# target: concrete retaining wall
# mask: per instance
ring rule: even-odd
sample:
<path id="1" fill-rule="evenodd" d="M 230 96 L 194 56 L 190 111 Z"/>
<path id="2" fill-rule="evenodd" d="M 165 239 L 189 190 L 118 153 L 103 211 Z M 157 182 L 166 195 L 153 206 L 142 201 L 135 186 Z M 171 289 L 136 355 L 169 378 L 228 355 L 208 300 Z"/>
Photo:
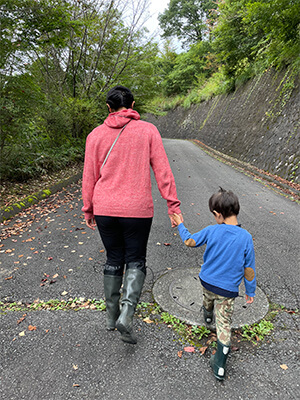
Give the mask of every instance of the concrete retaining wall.
<path id="1" fill-rule="evenodd" d="M 197 139 L 209 146 L 223 153 L 231 156 L 295 183 L 300 183 L 300 101 L 299 76 L 292 69 L 278 73 L 270 70 L 252 80 L 232 93 L 215 97 L 208 101 L 195 105 L 188 109 L 181 107 L 168 112 L 165 116 L 158 117 L 149 114 L 145 115 L 146 120 L 155 124 L 163 137 L 170 138 Z"/>

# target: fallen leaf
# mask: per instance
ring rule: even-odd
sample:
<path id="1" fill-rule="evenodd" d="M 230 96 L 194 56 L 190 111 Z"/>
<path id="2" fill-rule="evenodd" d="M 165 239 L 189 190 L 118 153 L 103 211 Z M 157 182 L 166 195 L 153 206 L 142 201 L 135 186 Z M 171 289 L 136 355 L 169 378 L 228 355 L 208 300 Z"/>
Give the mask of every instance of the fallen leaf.
<path id="1" fill-rule="evenodd" d="M 48 260 L 53 260 L 53 257 L 48 257 Z"/>
<path id="2" fill-rule="evenodd" d="M 177 353 L 179 358 L 182 358 L 183 351 L 178 351 L 178 353 Z"/>
<path id="3" fill-rule="evenodd" d="M 54 274 L 52 278 L 54 279 L 58 277 L 59 276 L 56 272 L 55 276 Z"/>
<path id="4" fill-rule="evenodd" d="M 199 349 L 199 350 L 202 355 L 205 353 L 208 347 L 209 346 L 204 346 Z"/>
<path id="5" fill-rule="evenodd" d="M 29 331 L 33 331 L 36 330 L 36 326 L 29 325 L 28 328 Z"/>
<path id="6" fill-rule="evenodd" d="M 101 248 L 100 253 L 102 253 L 106 250 L 102 249 Z"/>
<path id="7" fill-rule="evenodd" d="M 73 387 L 80 387 L 80 385 L 78 384 L 73 384 Z"/>
<path id="8" fill-rule="evenodd" d="M 192 346 L 187 346 L 189 347 L 185 347 L 184 350 L 186 352 L 190 352 L 191 353 L 195 352 L 195 348 Z"/>
<path id="9" fill-rule="evenodd" d="M 164 243 L 165 246 L 171 246 L 171 243 Z"/>
<path id="10" fill-rule="evenodd" d="M 69 293 L 66 291 L 64 291 L 60 294 L 63 296 L 67 295 Z"/>
<path id="11" fill-rule="evenodd" d="M 73 369 L 76 370 L 78 369 L 78 365 L 73 364 Z"/>
<path id="12" fill-rule="evenodd" d="M 24 314 L 17 322 L 17 324 L 19 324 L 23 321 L 24 321 L 26 314 Z"/>
<path id="13" fill-rule="evenodd" d="M 289 367 L 285 364 L 283 364 L 279 366 L 284 370 L 287 370 L 288 368 Z"/>
<path id="14" fill-rule="evenodd" d="M 13 276 L 12 276 L 5 278 L 5 280 L 9 280 L 13 278 Z"/>
<path id="15" fill-rule="evenodd" d="M 19 333 L 19 336 L 25 336 L 25 331 L 23 331 Z"/>
<path id="16" fill-rule="evenodd" d="M 148 317 L 144 319 L 143 320 L 143 321 L 149 324 L 155 322 L 153 321 Z"/>

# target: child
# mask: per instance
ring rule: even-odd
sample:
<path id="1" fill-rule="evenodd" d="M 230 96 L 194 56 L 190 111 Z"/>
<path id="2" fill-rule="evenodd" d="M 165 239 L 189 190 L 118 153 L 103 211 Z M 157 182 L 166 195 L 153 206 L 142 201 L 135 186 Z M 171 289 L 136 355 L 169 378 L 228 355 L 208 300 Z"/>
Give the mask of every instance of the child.
<path id="1" fill-rule="evenodd" d="M 238 295 L 239 285 L 244 277 L 247 303 L 252 303 L 254 299 L 256 286 L 255 259 L 252 236 L 238 225 L 237 217 L 240 207 L 237 196 L 232 192 L 221 189 L 209 198 L 209 208 L 215 218 L 217 225 L 211 225 L 194 234 L 190 234 L 177 214 L 172 215 L 174 220 L 178 227 L 179 234 L 187 247 L 198 247 L 206 244 L 206 249 L 203 258 L 204 262 L 199 273 L 200 280 L 203 287 L 203 312 L 206 323 L 212 323 L 213 309 L 215 309 L 217 340 L 217 352 L 211 357 L 210 364 L 217 380 L 223 380 L 225 376 L 226 362 L 230 349 L 231 327 L 231 319 L 233 311 L 234 300 Z"/>

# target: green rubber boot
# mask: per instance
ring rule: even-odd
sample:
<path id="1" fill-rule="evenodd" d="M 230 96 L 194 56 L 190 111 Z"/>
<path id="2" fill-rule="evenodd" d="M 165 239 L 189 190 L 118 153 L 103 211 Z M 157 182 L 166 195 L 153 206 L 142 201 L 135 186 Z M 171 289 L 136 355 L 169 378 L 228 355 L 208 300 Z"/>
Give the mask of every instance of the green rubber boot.
<path id="1" fill-rule="evenodd" d="M 211 357 L 210 362 L 210 366 L 212 367 L 214 375 L 218 380 L 224 380 L 226 371 L 226 363 L 228 355 L 230 351 L 230 346 L 223 345 L 218 339 L 217 342 L 217 350 L 215 354 Z"/>
<path id="2" fill-rule="evenodd" d="M 121 334 L 121 338 L 124 342 L 132 344 L 136 344 L 137 340 L 132 330 L 133 324 L 133 318 L 141 293 L 145 278 L 145 273 L 141 269 L 133 268 L 126 269 L 123 287 L 123 294 L 121 302 L 121 313 L 116 323 L 116 328 Z"/>
<path id="3" fill-rule="evenodd" d="M 106 302 L 106 318 L 107 330 L 115 330 L 116 326 L 116 322 L 120 314 L 120 306 L 119 302 L 120 298 L 120 290 L 122 283 L 122 276 L 108 275 L 104 275 L 104 290 Z"/>
<path id="4" fill-rule="evenodd" d="M 202 305 L 204 319 L 206 324 L 211 324 L 213 320 L 213 309 L 210 311 L 209 311 L 203 306 Z"/>

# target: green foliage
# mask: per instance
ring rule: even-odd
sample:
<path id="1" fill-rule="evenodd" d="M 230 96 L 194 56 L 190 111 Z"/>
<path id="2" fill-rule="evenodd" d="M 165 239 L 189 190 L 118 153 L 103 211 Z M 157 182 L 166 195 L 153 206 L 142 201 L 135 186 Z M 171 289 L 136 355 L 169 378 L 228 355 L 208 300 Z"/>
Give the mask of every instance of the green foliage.
<path id="1" fill-rule="evenodd" d="M 208 76 L 214 71 L 216 67 L 215 63 L 211 63 L 211 58 L 208 63 L 208 58 L 210 54 L 211 47 L 209 42 L 201 42 L 192 46 L 188 52 L 179 54 L 174 61 L 173 67 L 171 71 L 165 73 L 165 78 L 162 85 L 164 91 L 167 96 L 178 94 L 185 94 L 193 87 L 198 86 L 203 84 Z"/>
<path id="2" fill-rule="evenodd" d="M 105 95 L 109 88 L 120 83 L 133 89 L 138 112 L 163 112 L 181 105 L 187 108 L 193 104 L 234 89 L 252 77 L 270 68 L 288 67 L 289 75 L 280 88 L 279 102 L 269 115 L 277 117 L 294 89 L 300 63 L 300 2 L 296 0 L 227 0 L 211 1 L 171 0 L 168 7 L 159 18 L 166 38 L 175 36 L 184 42 L 189 50 L 177 54 L 167 41 L 160 55 L 157 44 L 147 39 L 145 30 L 138 28 L 136 23 L 145 11 L 140 5 L 133 12 L 127 3 L 121 11 L 113 0 L 92 2 L 87 0 L 78 1 L 40 0 L 0 0 L 0 158 L 6 161 L 0 165 L 0 180 L 10 179 L 23 180 L 62 168 L 83 157 L 84 141 L 87 134 L 106 117 Z M 135 12 L 130 23 L 128 15 Z"/>
<path id="3" fill-rule="evenodd" d="M 192 334 L 196 335 L 198 339 L 199 340 L 200 340 L 205 337 L 209 337 L 207 336 L 212 332 L 204 326 L 195 326 L 197 325 L 193 326 L 191 330 Z"/>
<path id="4" fill-rule="evenodd" d="M 10 145 L 8 151 L 4 152 L 5 156 L 6 162 L 0 164 L 0 174 L 1 180 L 7 180 L 21 182 L 48 172 L 59 171 L 70 165 L 83 160 L 84 150 L 84 142 L 72 143 L 67 143 L 58 147 L 51 147 L 51 142 L 47 141 L 43 141 L 36 140 L 34 143 L 30 142 L 26 144 L 14 144 Z"/>
<path id="5" fill-rule="evenodd" d="M 210 98 L 218 94 L 234 91 L 236 87 L 242 85 L 254 76 L 262 74 L 266 69 L 287 67 L 296 73 L 284 84 L 289 97 L 294 89 L 294 78 L 299 75 L 300 53 L 300 2 L 293 0 L 269 0 L 265 1 L 247 0 L 220 0 L 215 3 L 215 11 L 211 5 L 208 6 L 213 17 L 209 21 L 209 34 L 206 41 L 202 42 L 190 38 L 188 42 L 190 48 L 185 52 L 178 54 L 171 50 L 168 42 L 157 62 L 157 71 L 161 79 L 161 92 L 158 98 L 152 101 L 152 106 L 159 104 L 159 110 L 169 110 L 180 104 L 187 108 L 196 103 Z M 164 36 L 176 35 L 180 38 L 185 38 L 181 31 L 184 26 L 183 21 L 179 22 L 179 16 L 184 16 L 187 23 L 189 17 L 187 9 L 183 7 L 189 1 L 170 1 L 169 8 L 160 17 L 161 25 L 164 30 Z M 200 12 L 203 2 L 195 2 L 191 9 Z M 192 23 L 189 29 L 193 29 Z"/>
<path id="6" fill-rule="evenodd" d="M 263 320 L 258 323 L 251 325 L 253 326 L 245 325 L 242 329 L 242 337 L 255 343 L 258 340 L 263 340 L 265 336 L 269 334 L 274 328 L 274 326 L 271 322 L 266 320 Z"/>
<path id="7" fill-rule="evenodd" d="M 217 25 L 213 32 L 214 38 L 213 45 L 216 53 L 220 61 L 224 63 L 228 77 L 236 77 L 255 64 L 256 68 L 262 70 L 271 66 L 280 68 L 297 60 L 300 56 L 300 5 L 299 1 L 291 0 L 269 0 L 263 1 L 247 0 L 231 1 L 227 0 L 219 4 L 219 17 Z"/>
<path id="8" fill-rule="evenodd" d="M 214 15 L 211 11 L 215 6 L 214 2 L 209 0 L 170 0 L 169 4 L 165 11 L 161 14 L 159 14 L 159 22 L 160 26 L 164 32 L 163 36 L 166 38 L 174 36 L 181 40 L 181 39 L 185 39 L 185 44 L 189 45 L 203 40 L 207 34 L 206 30 L 207 28 L 207 19 L 209 24 L 213 24 Z"/>
<path id="9" fill-rule="evenodd" d="M 127 3 L 119 11 L 114 0 L 93 2 L 86 0 L 79 1 L 39 0 L 0 0 L 0 140 L 0 158 L 7 161 L 0 166 L 0 180 L 23 180 L 62 168 L 83 158 L 84 141 L 88 133 L 103 121 L 107 114 L 105 95 L 110 87 L 117 84 L 123 84 L 133 89 L 140 110 L 144 110 L 146 101 L 152 97 L 158 86 L 158 82 L 154 72 L 155 59 L 158 51 L 157 46 L 145 37 L 145 31 L 136 24 L 144 11 L 140 3 L 133 11 Z"/>

